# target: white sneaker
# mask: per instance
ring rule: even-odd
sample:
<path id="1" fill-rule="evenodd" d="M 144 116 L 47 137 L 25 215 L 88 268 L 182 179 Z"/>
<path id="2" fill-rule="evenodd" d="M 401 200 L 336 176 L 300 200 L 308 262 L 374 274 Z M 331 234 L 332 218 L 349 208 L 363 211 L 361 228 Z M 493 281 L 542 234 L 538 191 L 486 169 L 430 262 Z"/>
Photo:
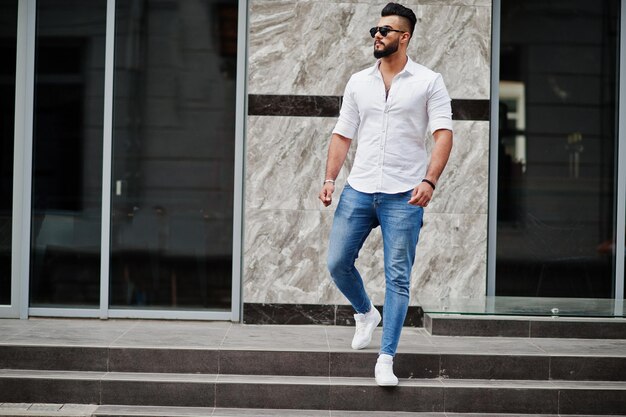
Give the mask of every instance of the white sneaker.
<path id="1" fill-rule="evenodd" d="M 398 378 L 394 375 L 393 370 L 393 357 L 389 355 L 385 354 L 380 354 L 377 361 L 375 368 L 375 379 L 378 386 L 394 386 L 398 385 Z"/>
<path id="2" fill-rule="evenodd" d="M 373 331 L 377 327 L 381 320 L 381 316 L 377 309 L 372 304 L 370 311 L 364 314 L 354 314 L 356 328 L 352 343 L 352 349 L 362 349 L 368 346 L 371 342 Z"/>

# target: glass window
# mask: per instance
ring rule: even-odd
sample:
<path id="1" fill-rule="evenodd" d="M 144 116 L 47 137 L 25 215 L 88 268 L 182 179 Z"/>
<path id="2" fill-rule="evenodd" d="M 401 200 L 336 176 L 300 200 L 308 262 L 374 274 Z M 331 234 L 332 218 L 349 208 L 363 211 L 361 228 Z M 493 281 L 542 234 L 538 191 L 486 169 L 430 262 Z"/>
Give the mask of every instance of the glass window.
<path id="1" fill-rule="evenodd" d="M 521 296 L 602 298 L 613 296 L 613 257 L 617 130 L 617 76 L 620 4 L 618 0 L 589 1 L 501 0 L 500 109 L 496 283 L 496 295 Z"/>
<path id="2" fill-rule="evenodd" d="M 12 234 L 13 170 L 15 99 L 16 54 L 17 30 L 17 16 L 18 0 L 0 0 L 0 54 L 3 58 L 0 62 L 0 305 L 11 305 L 11 258 Z"/>
<path id="3" fill-rule="evenodd" d="M 106 0 L 79 1 L 65 0 L 37 0 L 37 7 L 33 173 L 30 307 L 99 307 L 100 281 L 100 251 L 103 113 Z"/>
<path id="4" fill-rule="evenodd" d="M 237 30 L 237 1 L 185 0 L 166 2 L 117 0 L 116 6 L 115 74 L 112 199 L 110 303 L 113 308 L 230 309 L 231 293 L 235 128 L 235 90 Z"/>

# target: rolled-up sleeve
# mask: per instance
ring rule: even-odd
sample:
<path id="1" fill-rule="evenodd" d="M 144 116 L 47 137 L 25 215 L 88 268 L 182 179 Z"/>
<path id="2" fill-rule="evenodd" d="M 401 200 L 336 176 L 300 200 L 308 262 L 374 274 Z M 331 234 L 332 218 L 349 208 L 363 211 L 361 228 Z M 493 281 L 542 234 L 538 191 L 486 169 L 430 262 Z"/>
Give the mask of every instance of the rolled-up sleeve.
<path id="1" fill-rule="evenodd" d="M 349 139 L 353 139 L 357 134 L 360 120 L 359 115 L 358 108 L 355 102 L 353 94 L 351 79 L 347 84 L 344 93 L 339 117 L 332 134 L 338 134 Z"/>
<path id="2" fill-rule="evenodd" d="M 447 129 L 452 131 L 452 120 L 451 101 L 441 75 L 437 74 L 436 79 L 432 82 L 427 103 L 427 108 L 429 120 L 429 128 L 431 133 L 433 133 L 437 130 L 442 129 Z"/>

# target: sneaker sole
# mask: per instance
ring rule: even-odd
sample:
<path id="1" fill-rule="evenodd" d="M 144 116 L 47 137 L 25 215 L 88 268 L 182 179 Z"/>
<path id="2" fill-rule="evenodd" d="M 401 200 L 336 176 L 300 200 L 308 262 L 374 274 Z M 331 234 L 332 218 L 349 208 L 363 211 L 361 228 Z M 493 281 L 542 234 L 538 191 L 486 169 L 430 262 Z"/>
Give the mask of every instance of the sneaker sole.
<path id="1" fill-rule="evenodd" d="M 361 350 L 368 347 L 371 342 L 371 337 L 370 340 L 365 344 L 361 346 L 352 346 L 350 347 L 354 350 Z"/>
<path id="2" fill-rule="evenodd" d="M 378 381 L 376 382 L 378 386 L 384 387 L 397 386 L 398 384 L 398 382 L 394 383 L 379 383 Z"/>

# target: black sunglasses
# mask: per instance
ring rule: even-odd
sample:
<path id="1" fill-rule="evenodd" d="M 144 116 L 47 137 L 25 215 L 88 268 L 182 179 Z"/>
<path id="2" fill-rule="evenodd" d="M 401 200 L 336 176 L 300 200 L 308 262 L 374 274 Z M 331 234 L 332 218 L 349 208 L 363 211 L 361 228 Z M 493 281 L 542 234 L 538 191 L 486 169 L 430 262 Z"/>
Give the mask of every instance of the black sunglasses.
<path id="1" fill-rule="evenodd" d="M 369 31 L 372 38 L 374 38 L 377 32 L 381 32 L 380 33 L 383 37 L 387 36 L 389 32 L 397 32 L 404 33 L 404 31 L 398 30 L 393 29 L 388 27 L 372 27 Z"/>

